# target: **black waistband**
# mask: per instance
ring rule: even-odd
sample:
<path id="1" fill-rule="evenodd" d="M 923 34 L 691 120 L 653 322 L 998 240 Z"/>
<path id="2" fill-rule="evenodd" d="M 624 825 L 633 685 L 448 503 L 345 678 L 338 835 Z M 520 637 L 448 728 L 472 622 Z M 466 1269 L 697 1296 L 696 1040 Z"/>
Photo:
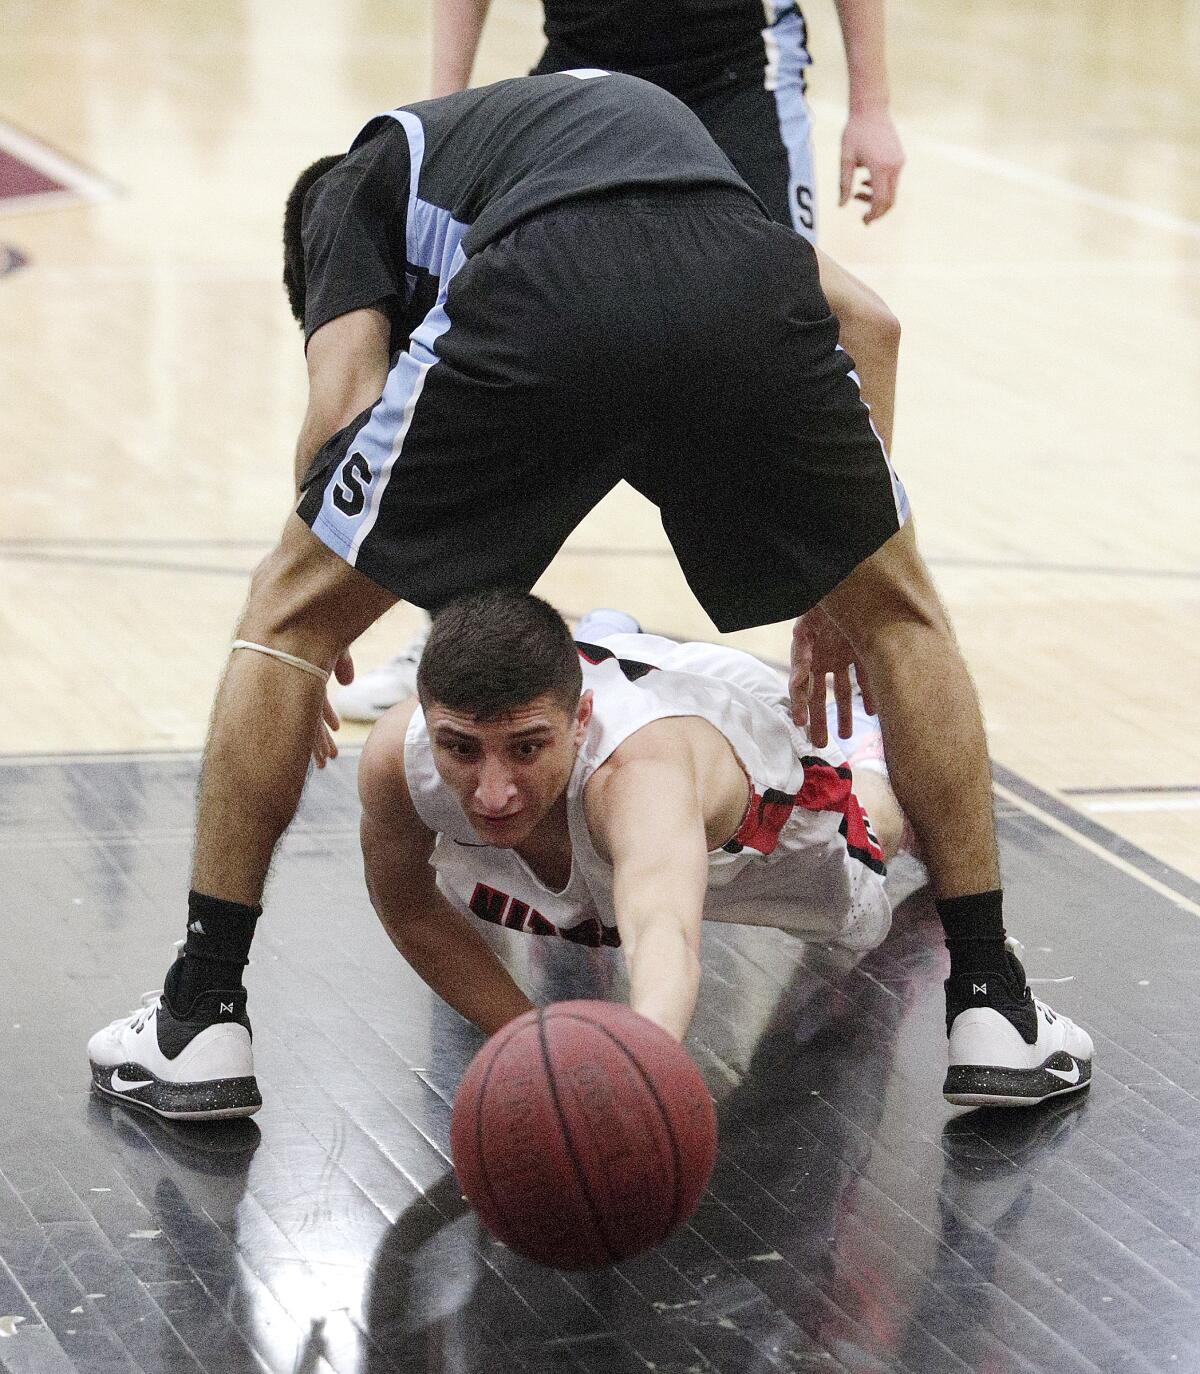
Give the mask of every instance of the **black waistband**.
<path id="1" fill-rule="evenodd" d="M 765 213 L 753 192 L 747 188 L 715 183 L 698 185 L 657 184 L 615 187 L 565 203 L 561 209 L 573 204 L 585 208 L 589 214 L 601 213 L 608 207 L 622 214 L 634 213 L 677 214 L 684 208 L 710 208 Z"/>

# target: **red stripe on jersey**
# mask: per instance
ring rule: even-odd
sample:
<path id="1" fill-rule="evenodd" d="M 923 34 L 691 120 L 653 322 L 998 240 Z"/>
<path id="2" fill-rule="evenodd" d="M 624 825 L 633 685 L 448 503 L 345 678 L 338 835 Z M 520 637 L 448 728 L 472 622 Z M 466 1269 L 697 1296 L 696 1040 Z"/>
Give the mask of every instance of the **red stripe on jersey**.
<path id="1" fill-rule="evenodd" d="M 796 798 L 775 789 L 767 789 L 761 796 L 752 785 L 750 796 L 742 823 L 732 840 L 724 847 L 734 853 L 739 849 L 749 847 L 764 855 L 770 854 L 777 847 L 780 833 L 796 805 Z"/>
<path id="2" fill-rule="evenodd" d="M 812 812 L 831 812 L 842 817 L 839 830 L 851 855 L 879 873 L 886 871 L 885 855 L 870 829 L 866 814 L 852 790 L 852 775 L 848 765 L 837 767 L 816 756 L 801 759 L 805 771 L 803 787 L 793 796 L 768 787 L 761 795 L 751 784 L 751 794 L 741 826 L 724 848 L 732 852 L 749 847 L 764 855 L 772 853 L 778 844 L 781 831 L 796 807 Z"/>
<path id="3" fill-rule="evenodd" d="M 837 767 L 819 758 L 807 757 L 801 760 L 804 768 L 804 783 L 796 798 L 797 804 L 808 811 L 830 811 L 845 814 L 847 800 L 851 795 L 852 780 L 849 768 L 845 766 Z"/>
<path id="4" fill-rule="evenodd" d="M 816 811 L 830 811 L 841 814 L 842 820 L 839 830 L 851 854 L 872 869 L 881 873 L 886 871 L 885 854 L 869 827 L 867 815 L 853 792 L 852 772 L 848 765 L 835 766 L 817 757 L 804 757 L 801 761 L 805 770 L 804 784 L 797 796 L 797 803 L 806 809 Z"/>

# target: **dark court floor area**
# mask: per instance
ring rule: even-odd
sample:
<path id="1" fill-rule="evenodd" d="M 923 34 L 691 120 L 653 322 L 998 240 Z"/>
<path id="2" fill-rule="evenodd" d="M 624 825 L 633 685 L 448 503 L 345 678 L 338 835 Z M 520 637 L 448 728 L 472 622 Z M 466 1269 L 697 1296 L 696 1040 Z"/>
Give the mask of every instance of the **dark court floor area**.
<path id="1" fill-rule="evenodd" d="M 353 755 L 314 779 L 279 857 L 247 980 L 264 1109 L 250 1122 L 178 1127 L 90 1095 L 86 1037 L 158 985 L 182 930 L 196 759 L 170 756 L 0 763 L 0 1082 L 0 1368 L 8 1374 L 418 1374 L 756 1374 L 760 1371 L 953 1372 L 1200 1371 L 1200 918 L 1170 894 L 1196 899 L 1184 878 L 1156 867 L 1157 888 L 1141 880 L 1136 853 L 1113 866 L 1097 826 L 1085 838 L 1010 803 L 999 814 L 1010 929 L 1024 941 L 1030 978 L 1039 996 L 1089 1027 L 1098 1051 L 1091 1092 L 1026 1112 L 951 1109 L 939 1094 L 945 1066 L 940 927 L 921 892 L 901 902 L 889 940 L 853 968 L 771 931 L 714 927 L 706 933 L 704 985 L 690 1045 L 717 1102 L 721 1145 L 712 1185 L 693 1221 L 656 1252 L 602 1273 L 568 1276 L 530 1264 L 487 1238 L 461 1198 L 449 1164 L 449 1104 L 480 1037 L 427 992 L 390 946 L 369 909 L 358 864 Z M 623 995 L 618 954 L 497 931 L 517 976 L 538 999 Z"/>

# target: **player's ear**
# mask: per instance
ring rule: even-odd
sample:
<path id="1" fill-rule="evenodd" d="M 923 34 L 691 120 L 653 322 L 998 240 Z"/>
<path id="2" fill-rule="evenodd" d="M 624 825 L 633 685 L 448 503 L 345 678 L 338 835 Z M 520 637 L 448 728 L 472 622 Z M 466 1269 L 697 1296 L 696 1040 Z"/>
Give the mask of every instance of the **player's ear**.
<path id="1" fill-rule="evenodd" d="M 590 688 L 582 692 L 576 714 L 574 734 L 574 741 L 577 746 L 582 744 L 592 715 L 593 707 L 593 693 Z"/>

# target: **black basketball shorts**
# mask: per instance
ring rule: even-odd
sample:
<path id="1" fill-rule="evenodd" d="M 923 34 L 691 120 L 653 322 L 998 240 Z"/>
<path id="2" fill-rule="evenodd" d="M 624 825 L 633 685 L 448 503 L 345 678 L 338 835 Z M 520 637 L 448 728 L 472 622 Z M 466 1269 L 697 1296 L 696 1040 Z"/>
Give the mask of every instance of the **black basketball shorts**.
<path id="1" fill-rule="evenodd" d="M 814 253 L 802 237 L 772 221 L 741 190 L 717 188 L 626 191 L 568 202 L 533 217 L 465 262 L 392 367 L 381 400 L 321 448 L 306 478 L 299 514 L 328 547 L 398 596 L 431 610 L 456 595 L 489 586 L 531 587 L 582 517 L 622 478 L 654 502 L 689 585 L 720 631 L 785 620 L 811 607 L 897 530 L 907 514 L 906 498 L 877 437 L 819 283 Z"/>

